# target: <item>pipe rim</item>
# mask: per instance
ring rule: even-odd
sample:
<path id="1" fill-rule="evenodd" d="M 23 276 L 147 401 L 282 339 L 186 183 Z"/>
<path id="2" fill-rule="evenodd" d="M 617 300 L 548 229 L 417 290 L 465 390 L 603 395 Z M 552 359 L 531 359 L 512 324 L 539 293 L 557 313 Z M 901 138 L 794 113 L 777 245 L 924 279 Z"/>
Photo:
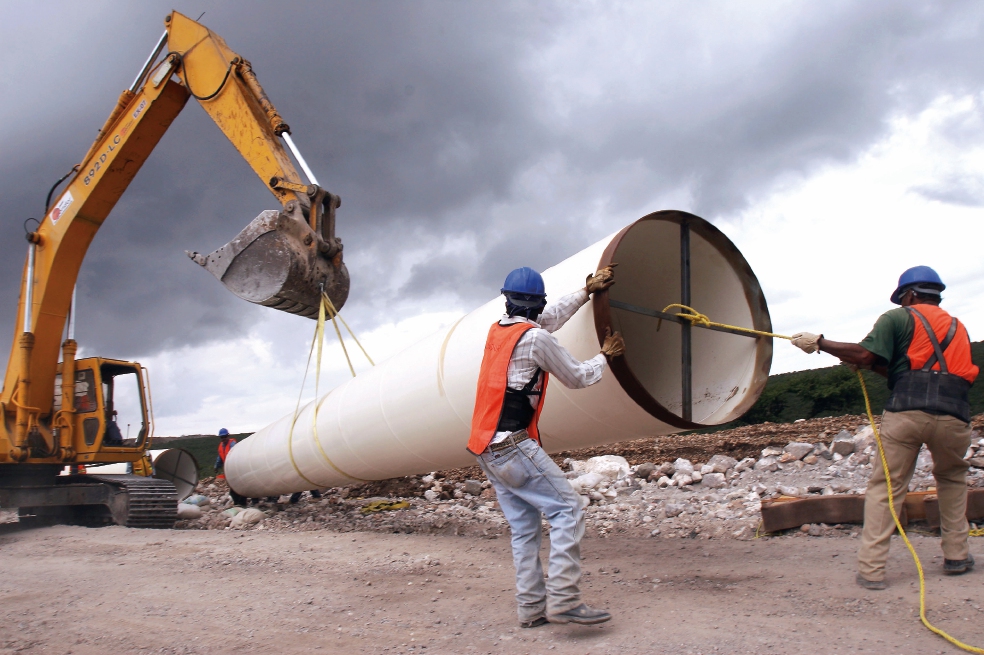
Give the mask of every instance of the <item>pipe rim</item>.
<path id="1" fill-rule="evenodd" d="M 752 315 L 753 329 L 772 333 L 771 319 L 761 286 L 747 261 L 731 240 L 710 222 L 693 214 L 678 210 L 661 210 L 649 214 L 623 228 L 609 243 L 601 255 L 597 269 L 610 265 L 622 240 L 635 226 L 644 221 L 657 220 L 669 221 L 679 224 L 686 220 L 691 230 L 703 238 L 722 255 L 738 274 Z M 685 420 L 662 405 L 650 394 L 632 370 L 626 357 L 607 358 L 611 371 L 627 395 L 643 409 L 656 419 L 677 428 L 697 429 L 722 425 L 718 423 L 699 423 Z M 772 338 L 759 337 L 760 341 L 756 350 L 755 374 L 743 401 L 735 410 L 740 417 L 749 410 L 759 398 L 766 384 L 771 366 L 773 351 Z M 603 344 L 607 331 L 612 330 L 612 317 L 608 290 L 594 294 L 593 303 L 594 320 L 599 346 Z"/>

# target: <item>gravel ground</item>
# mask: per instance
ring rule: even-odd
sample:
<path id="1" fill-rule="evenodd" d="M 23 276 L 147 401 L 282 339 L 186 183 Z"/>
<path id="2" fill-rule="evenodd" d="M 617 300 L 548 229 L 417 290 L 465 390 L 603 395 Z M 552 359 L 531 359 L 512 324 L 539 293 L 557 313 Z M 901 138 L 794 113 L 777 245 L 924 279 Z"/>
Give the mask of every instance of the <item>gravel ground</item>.
<path id="1" fill-rule="evenodd" d="M 895 541 L 889 562 L 889 591 L 869 592 L 854 584 L 856 540 L 784 536 L 752 540 L 664 540 L 616 535 L 603 539 L 588 536 L 582 544 L 585 601 L 613 612 L 612 622 L 598 626 L 548 625 L 532 630 L 519 629 L 516 618 L 509 539 L 321 530 L 312 532 L 144 530 L 110 527 L 94 529 L 66 526 L 25 530 L 14 524 L 0 527 L 0 654 L 54 655 L 159 654 L 168 655 L 358 653 L 378 655 L 500 655 L 543 654 L 584 655 L 753 653 L 757 654 L 959 653 L 919 624 L 917 575 L 903 546 Z M 984 646 L 981 571 L 958 577 L 941 576 L 937 539 L 916 535 L 913 539 L 927 569 L 930 620 L 967 642 Z M 982 558 L 981 539 L 971 545 Z"/>

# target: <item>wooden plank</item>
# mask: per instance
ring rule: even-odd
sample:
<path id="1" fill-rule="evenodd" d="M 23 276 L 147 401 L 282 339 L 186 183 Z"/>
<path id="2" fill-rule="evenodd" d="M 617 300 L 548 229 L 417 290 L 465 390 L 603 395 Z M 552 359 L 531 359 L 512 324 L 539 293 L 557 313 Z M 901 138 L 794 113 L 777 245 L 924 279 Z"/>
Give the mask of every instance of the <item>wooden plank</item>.
<path id="1" fill-rule="evenodd" d="M 979 490 L 975 489 L 968 492 L 966 516 L 971 521 L 978 521 L 984 518 L 984 490 Z M 930 492 L 924 498 L 923 503 L 927 524 L 934 529 L 938 529 L 941 525 L 938 498 L 935 492 Z"/>
<path id="2" fill-rule="evenodd" d="M 773 532 L 794 528 L 810 523 L 843 524 L 863 524 L 865 495 L 840 494 L 807 498 L 784 497 L 763 500 L 761 511 L 764 531 Z M 904 527 L 911 520 L 925 520 L 934 528 L 939 526 L 939 510 L 935 491 L 908 492 L 900 519 Z M 984 519 L 984 489 L 973 489 L 968 491 L 967 518 L 974 521 Z"/>

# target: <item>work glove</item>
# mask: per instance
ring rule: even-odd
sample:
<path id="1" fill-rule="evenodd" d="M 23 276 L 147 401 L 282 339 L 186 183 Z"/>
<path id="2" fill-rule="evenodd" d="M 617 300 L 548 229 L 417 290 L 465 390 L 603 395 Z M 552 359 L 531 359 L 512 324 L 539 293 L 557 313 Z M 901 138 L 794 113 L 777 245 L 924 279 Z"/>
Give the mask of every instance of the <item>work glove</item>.
<path id="1" fill-rule="evenodd" d="M 818 340 L 824 336 L 822 334 L 818 335 L 807 332 L 801 332 L 793 335 L 791 341 L 793 345 L 799 348 L 808 354 L 811 354 L 819 351 Z"/>
<path id="2" fill-rule="evenodd" d="M 608 357 L 618 357 L 624 354 L 625 348 L 624 340 L 618 331 L 612 334 L 609 330 L 602 346 L 601 353 L 605 354 Z"/>
<path id="3" fill-rule="evenodd" d="M 589 274 L 586 278 L 586 283 L 585 288 L 589 295 L 607 289 L 615 283 L 613 267 L 618 264 L 612 264 L 599 270 L 594 274 Z"/>
<path id="4" fill-rule="evenodd" d="M 214 464 L 214 468 L 217 470 L 223 467 L 223 463 L 220 457 L 217 456 Z"/>

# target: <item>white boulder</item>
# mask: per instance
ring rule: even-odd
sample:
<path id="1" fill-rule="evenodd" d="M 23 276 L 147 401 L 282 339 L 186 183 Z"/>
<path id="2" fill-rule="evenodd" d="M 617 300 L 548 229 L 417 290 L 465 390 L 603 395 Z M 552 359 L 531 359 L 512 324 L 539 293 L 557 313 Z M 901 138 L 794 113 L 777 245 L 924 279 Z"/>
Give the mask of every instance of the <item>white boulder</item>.
<path id="1" fill-rule="evenodd" d="M 606 478 L 598 472 L 588 472 L 580 475 L 570 481 L 576 492 L 582 494 L 594 489 L 598 489 L 602 484 L 606 482 Z"/>
<path id="2" fill-rule="evenodd" d="M 760 471 L 775 472 L 778 468 L 778 458 L 775 456 L 766 456 L 758 460 L 754 465 L 754 470 Z"/>
<path id="3" fill-rule="evenodd" d="M 590 458 L 584 461 L 575 460 L 571 461 L 571 469 L 580 476 L 586 473 L 596 473 L 602 476 L 606 481 L 611 482 L 628 476 L 631 472 L 630 466 L 624 457 L 613 455 L 605 455 Z"/>
<path id="4" fill-rule="evenodd" d="M 190 520 L 200 518 L 202 515 L 202 510 L 197 504 L 185 503 L 183 502 L 178 504 L 177 509 L 177 518 L 180 520 Z"/>
<path id="5" fill-rule="evenodd" d="M 677 458 L 673 464 L 675 473 L 691 474 L 694 470 L 694 466 L 690 460 L 685 459 L 681 458 Z"/>
<path id="6" fill-rule="evenodd" d="M 830 450 L 835 454 L 846 456 L 854 452 L 855 446 L 854 436 L 846 430 L 841 430 L 833 439 L 830 446 Z"/>
<path id="7" fill-rule="evenodd" d="M 730 469 L 737 469 L 739 462 L 735 459 L 729 456 L 717 454 L 710 458 L 706 466 L 712 469 L 708 472 L 725 473 Z"/>
<path id="8" fill-rule="evenodd" d="M 701 482 L 702 486 L 713 489 L 725 487 L 727 485 L 724 473 L 711 472 L 703 475 Z"/>
<path id="9" fill-rule="evenodd" d="M 254 508 L 246 508 L 231 519 L 230 526 L 235 529 L 239 529 L 254 525 L 266 518 L 266 515 L 261 510 Z"/>
<path id="10" fill-rule="evenodd" d="M 800 460 L 811 453 L 813 451 L 814 447 L 812 443 L 798 442 L 792 442 L 787 444 L 783 450 L 787 454 L 792 455 L 795 460 Z"/>

